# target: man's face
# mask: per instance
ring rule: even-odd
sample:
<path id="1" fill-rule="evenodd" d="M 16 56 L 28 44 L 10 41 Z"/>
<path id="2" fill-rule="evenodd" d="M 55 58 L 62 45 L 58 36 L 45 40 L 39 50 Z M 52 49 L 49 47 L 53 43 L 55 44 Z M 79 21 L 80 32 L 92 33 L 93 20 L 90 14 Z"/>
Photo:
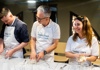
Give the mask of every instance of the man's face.
<path id="1" fill-rule="evenodd" d="M 2 16 L 4 17 L 0 20 L 4 23 L 10 25 L 11 23 L 11 15 L 9 13 L 5 16 Z"/>
<path id="2" fill-rule="evenodd" d="M 40 24 L 45 25 L 46 21 L 46 18 L 48 17 L 44 17 L 44 14 L 42 12 L 38 11 L 36 17 L 37 20 Z"/>

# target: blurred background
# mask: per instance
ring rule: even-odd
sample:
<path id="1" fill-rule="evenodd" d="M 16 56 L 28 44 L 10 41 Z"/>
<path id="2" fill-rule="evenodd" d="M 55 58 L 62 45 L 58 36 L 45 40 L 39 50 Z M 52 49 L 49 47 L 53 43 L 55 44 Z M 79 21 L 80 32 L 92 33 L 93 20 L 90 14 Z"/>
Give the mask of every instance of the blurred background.
<path id="1" fill-rule="evenodd" d="M 29 34 L 30 34 L 33 22 L 37 19 L 35 17 L 36 13 L 36 9 L 39 5 L 43 5 L 44 4 L 49 5 L 52 11 L 51 19 L 59 24 L 61 29 L 61 37 L 60 41 L 62 42 L 66 42 L 68 38 L 72 33 L 71 34 L 72 17 L 76 15 L 84 15 L 88 17 L 96 34 L 99 41 L 100 41 L 100 0 L 0 0 L 0 7 L 5 6 L 7 6 L 9 9 L 10 7 L 10 9 L 14 15 L 18 16 L 20 19 L 26 23 L 27 23 L 28 28 L 29 32 Z M 1 29 L 2 23 L 0 20 L 0 31 Z"/>

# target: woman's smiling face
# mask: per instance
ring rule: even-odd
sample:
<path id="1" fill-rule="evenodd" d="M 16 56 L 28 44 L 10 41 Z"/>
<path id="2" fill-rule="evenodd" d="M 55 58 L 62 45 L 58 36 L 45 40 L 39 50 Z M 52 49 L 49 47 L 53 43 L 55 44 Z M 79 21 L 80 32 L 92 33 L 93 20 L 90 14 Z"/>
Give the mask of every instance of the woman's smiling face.
<path id="1" fill-rule="evenodd" d="M 73 28 L 75 32 L 79 34 L 83 32 L 82 31 L 83 26 L 82 22 L 76 19 L 76 20 L 73 21 Z"/>

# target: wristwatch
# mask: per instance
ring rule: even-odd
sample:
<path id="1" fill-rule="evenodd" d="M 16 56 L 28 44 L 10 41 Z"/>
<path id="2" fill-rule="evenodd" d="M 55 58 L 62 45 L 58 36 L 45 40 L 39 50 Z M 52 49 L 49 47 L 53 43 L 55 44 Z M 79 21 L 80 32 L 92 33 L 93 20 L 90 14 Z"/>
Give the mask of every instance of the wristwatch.
<path id="1" fill-rule="evenodd" d="M 44 53 L 45 56 L 47 53 L 47 51 L 46 50 L 43 51 Z"/>

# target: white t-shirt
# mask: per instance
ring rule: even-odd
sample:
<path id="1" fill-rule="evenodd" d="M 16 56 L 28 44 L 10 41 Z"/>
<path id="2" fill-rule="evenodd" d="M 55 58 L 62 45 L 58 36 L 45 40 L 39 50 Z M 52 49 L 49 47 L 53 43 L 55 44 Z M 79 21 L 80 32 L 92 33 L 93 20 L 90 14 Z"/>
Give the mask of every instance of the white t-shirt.
<path id="1" fill-rule="evenodd" d="M 90 48 L 88 44 L 87 46 L 86 39 L 87 38 L 81 39 L 78 37 L 76 41 L 73 41 L 73 37 L 71 36 L 70 36 L 67 42 L 67 43 L 66 47 L 65 52 L 80 53 L 85 53 L 89 55 L 98 56 L 99 54 L 99 45 L 97 40 L 96 37 L 93 37 L 92 40 L 92 44 Z M 77 63 L 77 60 L 74 58 L 70 58 L 69 61 L 71 63 Z M 90 64 L 90 62 L 88 61 L 86 62 L 84 63 L 86 64 Z M 88 57 L 88 56 L 87 55 L 87 57 Z"/>
<path id="2" fill-rule="evenodd" d="M 41 24 L 37 22 L 39 21 L 37 21 L 33 24 L 31 32 L 31 36 L 36 38 L 36 51 L 37 53 L 42 51 L 46 49 L 48 47 L 53 43 L 53 39 L 60 39 L 60 29 L 59 25 L 51 20 L 50 20 L 49 24 L 45 27 Z"/>

